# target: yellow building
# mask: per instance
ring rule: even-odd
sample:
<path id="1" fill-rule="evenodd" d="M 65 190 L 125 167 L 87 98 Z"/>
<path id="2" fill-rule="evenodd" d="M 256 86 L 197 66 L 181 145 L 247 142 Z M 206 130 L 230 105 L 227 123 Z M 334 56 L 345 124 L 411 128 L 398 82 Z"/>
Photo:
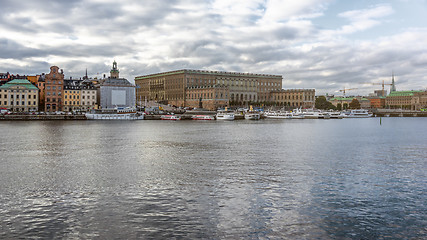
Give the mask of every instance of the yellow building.
<path id="1" fill-rule="evenodd" d="M 64 86 L 63 103 L 63 111 L 68 112 L 76 111 L 80 111 L 81 109 L 80 97 L 81 95 L 81 89 L 79 85 L 77 84 L 66 83 Z"/>
<path id="2" fill-rule="evenodd" d="M 38 110 L 39 96 L 38 92 L 38 88 L 25 79 L 16 79 L 6 83 L 0 87 L 0 108 L 6 108 L 13 112 L 29 112 Z"/>
<path id="3" fill-rule="evenodd" d="M 283 89 L 281 90 L 272 91 L 271 94 L 271 101 L 279 105 L 287 107 L 296 108 L 302 107 L 303 108 L 314 108 L 315 102 L 315 89 Z"/>

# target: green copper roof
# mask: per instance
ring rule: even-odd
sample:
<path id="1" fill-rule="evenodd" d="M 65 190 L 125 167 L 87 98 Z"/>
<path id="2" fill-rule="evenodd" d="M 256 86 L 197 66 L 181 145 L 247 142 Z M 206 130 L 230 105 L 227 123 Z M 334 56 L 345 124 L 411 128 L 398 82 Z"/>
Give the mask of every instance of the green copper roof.
<path id="1" fill-rule="evenodd" d="M 392 92 L 388 95 L 389 97 L 398 96 L 412 96 L 415 94 L 413 93 L 424 92 L 422 91 L 396 91 Z"/>
<path id="2" fill-rule="evenodd" d="M 0 87 L 2 89 L 7 89 L 11 87 L 19 85 L 20 86 L 26 87 L 26 89 L 37 90 L 39 89 L 36 87 L 27 80 L 25 79 L 14 79 L 1 86 Z"/>
<path id="3" fill-rule="evenodd" d="M 339 101 L 352 101 L 353 99 L 357 99 L 359 101 L 364 101 L 369 99 L 365 98 L 358 99 L 354 97 L 346 97 L 348 98 L 340 97 L 333 97 L 335 98 L 331 98 L 330 101 L 338 100 Z"/>

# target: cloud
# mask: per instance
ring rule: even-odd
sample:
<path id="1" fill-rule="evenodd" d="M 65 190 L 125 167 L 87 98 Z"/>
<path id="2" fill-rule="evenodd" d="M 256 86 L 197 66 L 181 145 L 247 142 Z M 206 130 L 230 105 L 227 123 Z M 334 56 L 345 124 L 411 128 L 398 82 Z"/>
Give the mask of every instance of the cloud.
<path id="1" fill-rule="evenodd" d="M 334 2 L 327 0 L 284 1 L 272 0 L 215 0 L 207 1 L 185 0 L 151 1 L 126 0 L 120 1 L 90 1 L 86 0 L 54 2 L 42 0 L 24 1 L 12 1 L 6 0 L 1 2 L 4 13 L 0 17 L 0 30 L 3 34 L 0 40 L 0 72 L 33 73 L 47 72 L 52 64 L 64 69 L 66 76 L 82 77 L 86 68 L 92 76 L 108 74 L 114 59 L 119 63 L 120 75 L 132 81 L 136 76 L 179 69 L 197 69 L 279 74 L 284 76 L 284 87 L 317 88 L 319 93 L 332 92 L 343 87 L 356 87 L 360 82 L 375 81 L 388 77 L 393 70 L 407 80 L 406 86 L 412 89 L 423 85 L 427 70 L 422 68 L 426 61 L 427 47 L 419 40 L 427 37 L 425 28 L 407 28 L 390 35 L 361 39 L 356 39 L 353 34 L 388 24 L 385 20 L 393 17 L 396 10 L 392 3 L 369 6 L 365 5 L 358 9 L 348 7 L 338 15 L 328 16 Z M 319 28 L 317 22 L 319 18 L 337 17 L 347 20 L 333 28 Z M 372 90 L 372 86 L 361 86 L 361 91 L 366 93 Z"/>

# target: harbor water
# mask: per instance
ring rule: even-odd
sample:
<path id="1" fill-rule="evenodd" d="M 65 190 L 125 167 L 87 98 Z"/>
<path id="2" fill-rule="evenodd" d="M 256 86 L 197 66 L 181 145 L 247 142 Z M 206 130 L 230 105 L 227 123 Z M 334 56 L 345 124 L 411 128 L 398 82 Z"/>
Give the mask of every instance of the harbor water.
<path id="1" fill-rule="evenodd" d="M 266 239 L 427 239 L 427 118 L 381 118 L 363 119 L 321 120 L 269 120 L 251 121 L 247 120 L 224 122 L 212 121 L 34 121 L 0 122 L 1 141 L 0 148 L 0 239 Z"/>

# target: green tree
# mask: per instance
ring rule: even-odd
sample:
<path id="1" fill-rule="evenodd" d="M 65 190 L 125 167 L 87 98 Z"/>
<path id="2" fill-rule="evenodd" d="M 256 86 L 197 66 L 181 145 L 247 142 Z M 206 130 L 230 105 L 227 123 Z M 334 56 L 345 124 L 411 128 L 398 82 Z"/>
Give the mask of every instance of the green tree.
<path id="1" fill-rule="evenodd" d="M 360 105 L 359 101 L 355 98 L 350 102 L 349 107 L 351 109 L 360 109 Z"/>
<path id="2" fill-rule="evenodd" d="M 344 103 L 343 106 L 343 108 L 344 110 L 348 108 L 348 103 Z"/>
<path id="3" fill-rule="evenodd" d="M 315 103 L 315 108 L 320 109 L 335 109 L 335 107 L 331 102 L 327 101 L 325 96 L 320 96 L 316 98 Z"/>
<path id="4" fill-rule="evenodd" d="M 339 103 L 337 105 L 337 110 L 340 111 L 342 110 L 342 105 L 343 104 Z"/>

